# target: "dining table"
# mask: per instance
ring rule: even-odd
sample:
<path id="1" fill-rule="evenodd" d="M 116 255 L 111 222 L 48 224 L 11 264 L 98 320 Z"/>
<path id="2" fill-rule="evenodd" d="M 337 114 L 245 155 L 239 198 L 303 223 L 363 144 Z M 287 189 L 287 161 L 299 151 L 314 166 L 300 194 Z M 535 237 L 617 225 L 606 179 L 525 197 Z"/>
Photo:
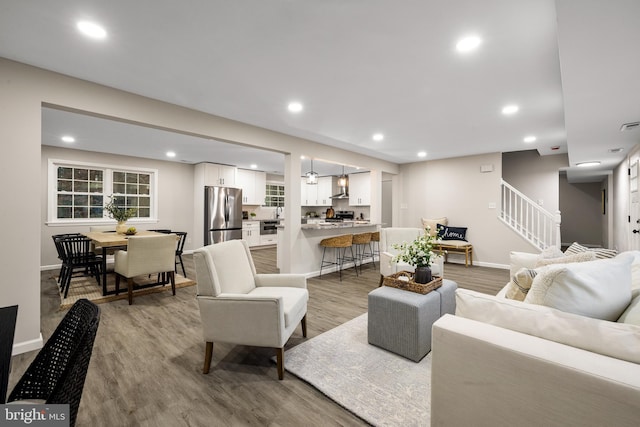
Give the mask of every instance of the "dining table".
<path id="1" fill-rule="evenodd" d="M 127 246 L 127 239 L 132 236 L 141 236 L 162 235 L 164 234 L 155 231 L 139 230 L 134 235 L 120 234 L 113 231 L 94 231 L 83 233 L 81 233 L 92 241 L 96 249 L 96 251 L 100 249 L 102 257 L 102 292 L 103 296 L 115 293 L 115 291 L 109 292 L 107 290 L 107 253 L 109 249 L 117 249 L 126 250 Z"/>

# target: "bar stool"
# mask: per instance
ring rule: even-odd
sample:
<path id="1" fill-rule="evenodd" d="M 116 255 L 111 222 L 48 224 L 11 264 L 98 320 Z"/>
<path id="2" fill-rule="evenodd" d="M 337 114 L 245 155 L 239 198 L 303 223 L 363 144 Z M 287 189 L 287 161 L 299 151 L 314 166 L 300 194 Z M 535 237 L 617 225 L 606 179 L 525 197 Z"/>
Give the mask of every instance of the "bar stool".
<path id="1" fill-rule="evenodd" d="M 353 244 L 356 248 L 355 256 L 356 260 L 360 262 L 360 273 L 362 266 L 364 258 L 371 258 L 375 268 L 375 260 L 373 257 L 373 251 L 371 245 L 371 232 L 364 232 L 366 233 L 354 234 L 353 237 Z"/>
<path id="2" fill-rule="evenodd" d="M 337 236 L 321 240 L 320 244 L 323 248 L 323 254 L 320 269 L 320 276 L 321 278 L 323 268 L 327 266 L 334 265 L 338 266 L 338 269 L 341 282 L 342 278 L 341 275 L 342 267 L 345 261 L 353 261 L 355 266 L 355 260 L 352 247 L 353 241 L 353 235 L 351 234 L 345 235 Z M 333 248 L 335 256 L 334 257 L 335 261 L 325 261 L 325 253 L 327 248 Z M 346 257 L 346 249 L 349 248 L 351 252 L 351 257 Z M 355 267 L 356 275 L 358 274 L 356 265 Z"/>
<path id="3" fill-rule="evenodd" d="M 377 256 L 379 260 L 379 252 L 380 232 L 378 231 L 376 232 L 371 233 L 371 239 L 373 251 L 374 256 Z"/>

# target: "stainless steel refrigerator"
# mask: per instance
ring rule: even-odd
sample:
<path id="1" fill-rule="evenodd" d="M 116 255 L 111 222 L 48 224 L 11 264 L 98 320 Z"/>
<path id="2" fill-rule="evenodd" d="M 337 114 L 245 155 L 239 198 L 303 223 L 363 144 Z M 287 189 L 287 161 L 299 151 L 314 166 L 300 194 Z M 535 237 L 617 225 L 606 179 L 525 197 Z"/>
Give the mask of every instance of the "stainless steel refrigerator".
<path id="1" fill-rule="evenodd" d="M 242 190 L 234 188 L 205 186 L 205 208 L 204 241 L 206 245 L 237 239 L 242 239 Z"/>

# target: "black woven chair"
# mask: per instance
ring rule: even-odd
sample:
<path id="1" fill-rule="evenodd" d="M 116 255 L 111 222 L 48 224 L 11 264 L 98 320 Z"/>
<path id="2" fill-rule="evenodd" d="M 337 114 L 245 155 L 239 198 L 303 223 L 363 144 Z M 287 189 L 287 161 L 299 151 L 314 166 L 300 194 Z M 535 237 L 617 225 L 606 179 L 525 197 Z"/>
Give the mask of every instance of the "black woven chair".
<path id="1" fill-rule="evenodd" d="M 58 239 L 57 241 L 61 246 L 64 254 L 63 265 L 61 272 L 62 279 L 61 284 L 61 290 L 64 294 L 64 298 L 67 297 L 70 285 L 70 282 L 74 272 L 78 269 L 82 269 L 85 273 L 90 272 L 96 279 L 99 286 L 100 284 L 102 262 L 102 257 L 96 255 L 91 249 L 91 240 L 83 236 L 71 236 Z"/>
<path id="2" fill-rule="evenodd" d="M 70 426 L 75 426 L 78 411 L 95 338 L 100 319 L 100 311 L 97 305 L 85 299 L 81 299 L 74 304 L 18 382 L 9 396 L 8 402 L 25 401 L 32 403 L 41 402 L 47 404 L 70 404 Z"/>

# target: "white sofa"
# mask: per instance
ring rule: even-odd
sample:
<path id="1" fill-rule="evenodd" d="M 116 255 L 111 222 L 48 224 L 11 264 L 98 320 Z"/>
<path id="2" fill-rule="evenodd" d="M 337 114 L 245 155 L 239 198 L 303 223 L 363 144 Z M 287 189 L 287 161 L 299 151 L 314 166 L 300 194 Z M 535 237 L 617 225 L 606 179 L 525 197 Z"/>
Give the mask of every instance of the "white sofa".
<path id="1" fill-rule="evenodd" d="M 601 267 L 595 272 L 606 278 L 608 265 L 622 273 L 610 275 L 611 281 L 603 280 L 602 285 L 609 294 L 626 294 L 619 283 L 629 287 L 629 301 L 618 321 L 601 320 L 542 305 L 506 299 L 504 288 L 496 297 L 460 289 L 456 293 L 456 316 L 446 315 L 432 325 L 432 371 L 431 426 L 605 426 L 636 426 L 640 424 L 640 325 L 640 252 L 625 252 L 612 260 L 556 266 L 553 271 L 584 273 L 588 268 Z M 532 267 L 539 256 L 512 253 L 513 267 Z M 608 294 L 597 298 L 608 299 Z"/>
<path id="2" fill-rule="evenodd" d="M 382 228 L 380 231 L 380 282 L 381 284 L 384 277 L 402 271 L 406 271 L 413 272 L 416 268 L 401 261 L 393 263 L 392 258 L 399 252 L 391 246 L 405 242 L 411 242 L 424 233 L 424 229 L 418 228 L 389 227 L 391 228 Z M 431 266 L 432 274 L 443 277 L 443 271 L 444 261 L 442 255 L 432 260 Z"/>

